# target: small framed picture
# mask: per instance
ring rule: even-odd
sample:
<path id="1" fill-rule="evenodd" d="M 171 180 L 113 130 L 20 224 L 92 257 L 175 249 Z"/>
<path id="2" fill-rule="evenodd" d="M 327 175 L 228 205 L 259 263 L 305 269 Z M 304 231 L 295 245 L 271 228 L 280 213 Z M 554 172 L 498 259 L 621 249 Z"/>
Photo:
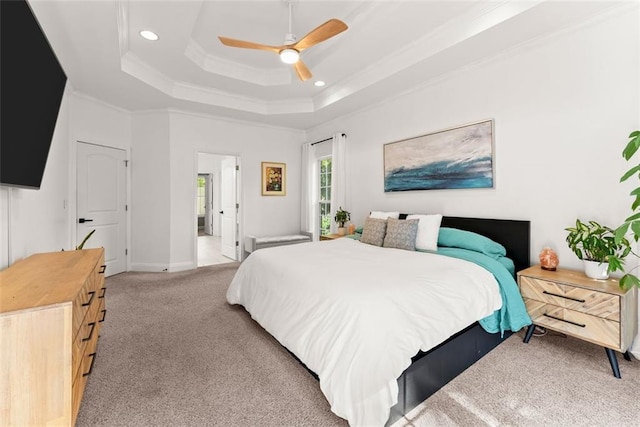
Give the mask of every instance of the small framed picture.
<path id="1" fill-rule="evenodd" d="M 262 162 L 262 196 L 282 196 L 286 195 L 286 163 Z"/>

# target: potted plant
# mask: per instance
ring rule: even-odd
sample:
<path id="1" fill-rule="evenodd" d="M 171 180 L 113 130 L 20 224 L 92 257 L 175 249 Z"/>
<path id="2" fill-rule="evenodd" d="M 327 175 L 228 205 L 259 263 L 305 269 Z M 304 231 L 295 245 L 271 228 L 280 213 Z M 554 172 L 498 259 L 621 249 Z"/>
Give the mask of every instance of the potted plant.
<path id="1" fill-rule="evenodd" d="M 334 219 L 337 222 L 339 226 L 338 230 L 338 234 L 343 235 L 345 234 L 345 223 L 350 220 L 350 212 L 343 210 L 341 206 L 336 212 Z"/>
<path id="2" fill-rule="evenodd" d="M 611 273 L 617 270 L 623 271 L 624 259 L 631 251 L 631 247 L 629 242 L 626 238 L 616 239 L 614 230 L 607 226 L 602 225 L 595 221 L 590 221 L 584 224 L 580 219 L 576 219 L 576 227 L 565 228 L 569 233 L 565 239 L 570 249 L 576 254 L 579 259 L 583 260 L 585 273 L 588 277 L 596 279 L 607 279 Z"/>
<path id="3" fill-rule="evenodd" d="M 624 223 L 615 230 L 615 238 L 616 242 L 623 242 L 628 231 L 631 230 L 631 234 L 636 243 L 640 238 L 640 186 L 631 191 L 630 195 L 635 198 L 631 206 L 632 215 L 627 218 Z M 629 161 L 636 153 L 640 147 L 640 131 L 637 130 L 630 133 L 628 142 L 624 149 L 622 154 L 625 160 Z M 619 281 L 621 289 L 629 289 L 634 286 L 640 287 L 640 279 L 635 275 L 627 272 Z M 624 182 L 634 175 L 640 179 L 640 163 L 632 167 L 620 178 L 620 182 Z"/>

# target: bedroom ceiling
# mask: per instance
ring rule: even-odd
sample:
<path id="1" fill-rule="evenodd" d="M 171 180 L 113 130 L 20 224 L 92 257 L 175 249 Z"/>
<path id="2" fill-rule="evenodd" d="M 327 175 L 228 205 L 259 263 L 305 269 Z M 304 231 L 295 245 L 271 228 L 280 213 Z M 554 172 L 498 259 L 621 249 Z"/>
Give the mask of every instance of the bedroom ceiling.
<path id="1" fill-rule="evenodd" d="M 153 0 L 81 1 L 29 0 L 75 90 L 133 112 L 169 108 L 306 130 L 333 118 L 384 100 L 435 80 L 453 71 L 518 48 L 524 43 L 576 25 L 632 2 L 592 1 L 383 1 L 293 1 L 293 33 L 299 38 L 331 18 L 341 19 L 349 26 L 348 30 L 303 52 L 301 57 L 314 75 L 306 82 L 299 81 L 291 66 L 283 64 L 273 52 L 224 47 L 218 39 L 218 35 L 273 45 L 283 44 L 288 28 L 288 6 L 285 0 L 240 1 L 177 1 Z M 159 40 L 152 42 L 139 37 L 143 28 L 159 34 Z M 323 88 L 314 86 L 315 80 L 327 82 Z"/>

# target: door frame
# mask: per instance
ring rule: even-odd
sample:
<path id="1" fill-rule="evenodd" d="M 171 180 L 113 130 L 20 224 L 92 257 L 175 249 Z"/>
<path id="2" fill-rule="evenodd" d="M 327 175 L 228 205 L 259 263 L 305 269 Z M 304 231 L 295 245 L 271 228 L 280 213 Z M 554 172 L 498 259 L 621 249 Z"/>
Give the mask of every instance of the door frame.
<path id="1" fill-rule="evenodd" d="M 125 159 L 128 165 L 125 167 L 126 193 L 126 204 L 130 208 L 126 210 L 125 221 L 126 243 L 127 253 L 125 257 L 126 263 L 125 271 L 131 271 L 131 263 L 132 251 L 128 251 L 131 247 L 131 188 L 131 167 L 129 167 L 131 162 L 131 146 L 107 143 L 100 141 L 90 141 L 81 139 L 69 138 L 69 166 L 69 180 L 67 200 L 63 201 L 63 204 L 67 210 L 67 215 L 69 227 L 69 236 L 68 247 L 75 248 L 77 240 L 77 229 L 76 225 L 77 217 L 77 168 L 78 160 L 77 156 L 78 144 L 82 143 L 100 146 L 112 149 L 117 149 L 125 151 Z"/>
<path id="2" fill-rule="evenodd" d="M 194 151 L 194 169 L 192 172 L 192 215 L 192 229 L 194 233 L 193 243 L 194 265 L 197 269 L 198 257 L 197 241 L 198 237 L 198 227 L 196 207 L 197 193 L 197 181 L 199 165 L 198 153 L 220 156 L 228 156 L 235 157 L 238 168 L 236 172 L 236 198 L 239 205 L 237 212 L 237 228 L 238 244 L 236 257 L 238 261 L 242 261 L 244 251 L 243 230 L 244 216 L 243 218 L 244 206 L 244 198 L 242 188 L 242 157 L 240 153 L 211 150 L 210 148 L 196 148 Z"/>

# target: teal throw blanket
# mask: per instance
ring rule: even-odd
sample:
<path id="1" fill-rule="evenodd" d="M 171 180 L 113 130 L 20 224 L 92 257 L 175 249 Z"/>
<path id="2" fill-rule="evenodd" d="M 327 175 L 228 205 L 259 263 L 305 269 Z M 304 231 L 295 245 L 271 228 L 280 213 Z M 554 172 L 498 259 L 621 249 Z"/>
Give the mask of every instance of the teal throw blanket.
<path id="1" fill-rule="evenodd" d="M 499 331 L 503 335 L 504 331 L 509 330 L 516 332 L 522 328 L 531 324 L 532 322 L 529 316 L 515 280 L 504 264 L 499 261 L 481 253 L 463 249 L 455 248 L 439 247 L 436 253 L 439 254 L 469 261 L 481 266 L 493 274 L 497 281 L 500 287 L 500 291 L 503 303 L 502 307 L 483 319 L 479 320 L 480 325 L 489 333 L 495 333 Z"/>

